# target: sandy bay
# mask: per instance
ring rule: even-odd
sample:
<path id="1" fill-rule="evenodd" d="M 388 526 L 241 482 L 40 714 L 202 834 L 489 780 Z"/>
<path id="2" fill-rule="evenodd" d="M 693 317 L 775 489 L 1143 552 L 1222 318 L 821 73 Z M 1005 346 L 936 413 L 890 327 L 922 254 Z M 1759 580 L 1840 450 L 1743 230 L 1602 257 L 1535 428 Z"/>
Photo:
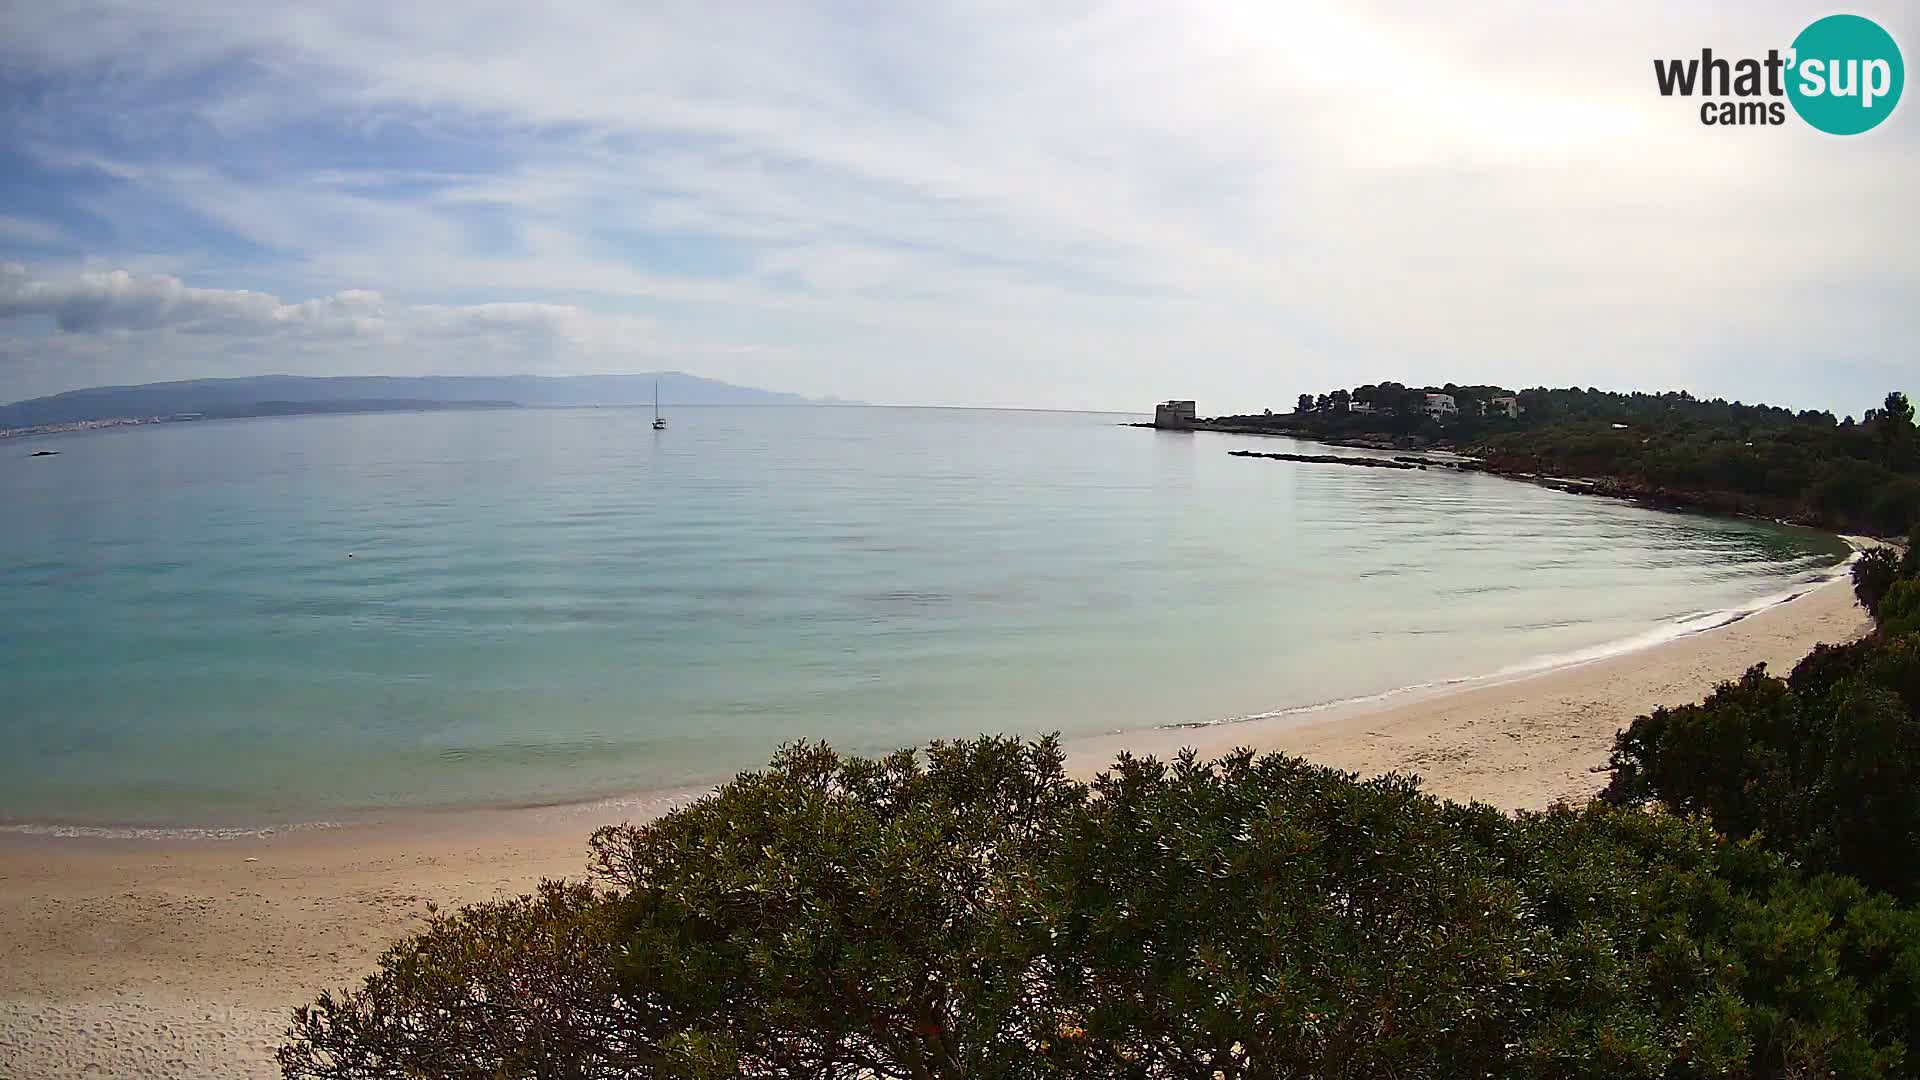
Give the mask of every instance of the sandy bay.
<path id="1" fill-rule="evenodd" d="M 606 821 L 644 818 L 696 793 L 680 792 L 619 802 L 522 810 L 413 815 L 381 825 L 200 841 L 83 840 L 11 835 L 0 838 L 0 923 L 10 927 L 0 948 L 0 1058 L 11 1077 L 274 1076 L 270 1052 L 291 1008 L 325 989 L 357 982 L 388 942 L 420 922 L 428 902 L 450 904 L 521 892 L 543 877 L 581 874 L 586 833 Z M 1526 676 L 1480 682 L 1311 713 L 1205 728 L 1161 729 L 1073 741 L 1072 769 L 1088 775 L 1121 750 L 1166 756 L 1187 745 L 1211 755 L 1242 745 L 1284 751 L 1359 773 L 1413 772 L 1437 795 L 1521 810 L 1589 796 L 1605 782 L 1600 773 L 1613 732 L 1653 706 L 1695 700 L 1757 661 L 1783 671 L 1818 643 L 1850 640 L 1868 624 L 1844 583 L 1836 581 L 1727 625 L 1637 651 Z"/>

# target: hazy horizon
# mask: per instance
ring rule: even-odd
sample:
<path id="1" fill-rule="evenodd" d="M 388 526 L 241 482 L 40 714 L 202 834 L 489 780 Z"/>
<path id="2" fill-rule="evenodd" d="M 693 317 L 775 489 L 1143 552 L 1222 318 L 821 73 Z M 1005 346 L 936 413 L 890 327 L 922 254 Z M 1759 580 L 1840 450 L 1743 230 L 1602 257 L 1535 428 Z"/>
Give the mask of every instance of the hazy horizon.
<path id="1" fill-rule="evenodd" d="M 12 400 L 0 400 L 0 407 L 86 390 L 125 389 L 218 379 L 235 380 L 286 378 L 391 378 L 395 379 L 476 378 L 596 379 L 607 378 L 643 378 L 672 375 L 717 382 L 740 389 L 782 396 L 794 393 L 777 386 L 755 386 L 714 379 L 692 372 L 664 368 L 644 371 L 561 374 L 520 371 L 493 373 L 453 372 L 423 372 L 416 374 L 378 373 L 336 376 L 283 372 L 262 372 L 250 375 L 191 376 L 136 384 L 98 384 Z M 1101 408 L 1038 404 L 1021 406 L 987 405 L 953 402 L 914 402 L 872 401 L 838 395 L 801 395 L 805 400 L 786 402 L 680 402 L 683 407 L 857 406 L 862 407 L 1026 411 L 1151 416 L 1154 405 L 1167 396 L 1147 401 L 1136 407 Z M 1270 408 L 1276 413 L 1291 410 L 1292 401 L 1269 405 L 1222 400 L 1215 409 L 1200 408 L 1201 415 L 1227 415 Z M 1576 388 L 1605 392 L 1658 394 L 1686 392 L 1703 401 L 1714 398 L 1681 386 L 1650 387 L 1596 386 Z M 1726 398 L 1737 403 L 1781 407 L 1796 410 L 1826 408 L 1792 401 Z M 1830 410 L 1838 418 L 1860 418 L 1866 410 L 1880 407 L 1882 395 L 1876 395 L 1856 408 Z M 1515 391 L 1570 388 L 1521 385 L 1506 387 Z M 1444 386 L 1447 380 L 1422 382 L 1417 380 L 1412 385 Z M 1325 388 L 1352 388 L 1365 382 Z"/>
<path id="2" fill-rule="evenodd" d="M 269 1 L 237 19 L 215 4 L 9 6 L 0 43 L 11 107 L 0 114 L 0 402 L 95 386 L 254 375 L 619 375 L 667 367 L 748 387 L 891 404 L 1137 411 L 1170 396 L 1197 398 L 1203 410 L 1286 409 L 1298 394 L 1380 380 L 1667 391 L 1860 415 L 1920 366 L 1920 271 L 1897 239 L 1920 234 L 1920 105 L 1908 101 L 1871 133 L 1835 138 L 1804 126 L 1703 128 L 1690 101 L 1658 94 L 1651 61 L 1665 56 L 1762 55 L 1832 8 L 1778 4 L 1451 11 L 1393 2 L 1330 6 L 1076 4 L 1070 11 L 937 3 L 879 12 L 834 3 L 634 12 L 610 3 L 491 10 L 484 18 L 356 1 L 320 7 Z M 1860 6 L 1913 55 L 1920 33 L 1911 5 Z"/>

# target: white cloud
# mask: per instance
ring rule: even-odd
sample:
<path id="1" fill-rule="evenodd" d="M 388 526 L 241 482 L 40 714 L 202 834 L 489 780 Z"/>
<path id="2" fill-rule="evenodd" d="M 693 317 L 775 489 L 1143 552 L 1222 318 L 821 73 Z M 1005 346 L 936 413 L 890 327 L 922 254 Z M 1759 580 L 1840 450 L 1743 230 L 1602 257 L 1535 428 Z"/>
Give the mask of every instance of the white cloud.
<path id="1" fill-rule="evenodd" d="M 0 319 L 39 315 L 50 316 L 62 331 L 79 332 L 118 329 L 150 329 L 167 326 L 198 326 L 214 320 L 247 323 L 279 320 L 290 310 L 269 296 L 253 292 L 189 288 L 173 277 L 137 278 L 122 270 L 84 274 L 66 281 L 34 280 L 22 264 L 0 266 Z"/>
<path id="2" fill-rule="evenodd" d="M 166 274 L 139 275 L 123 270 L 79 273 L 65 278 L 38 277 L 21 263 L 0 264 L 0 320 L 48 316 L 60 331 L 77 335 L 110 331 L 203 331 L 238 337 L 285 331 L 351 331 L 374 335 L 394 328 L 429 334 L 463 335 L 523 330 L 587 345 L 605 344 L 652 331 L 647 319 L 599 315 L 573 305 L 538 303 L 487 303 L 467 305 L 392 305 L 377 291 L 356 288 L 294 303 L 257 291 L 191 287 Z"/>
<path id="3" fill-rule="evenodd" d="M 48 316 L 60 330 L 71 333 L 168 329 L 243 334 L 293 326 L 321 328 L 377 328 L 385 304 L 377 291 L 351 290 L 295 304 L 281 303 L 277 297 L 253 291 L 188 287 L 176 277 L 165 275 L 138 276 L 125 270 L 83 273 L 60 280 L 36 279 L 22 263 L 0 264 L 0 319 Z"/>
<path id="4" fill-rule="evenodd" d="M 22 263 L 0 264 L 0 323 L 51 320 L 53 334 L 0 336 L 0 376 L 21 380 L 25 397 L 75 383 L 122 380 L 112 369 L 118 358 L 137 356 L 143 365 L 163 370 L 172 364 L 218 364 L 225 374 L 268 371 L 309 374 L 418 373 L 483 369 L 489 373 L 588 373 L 603 370 L 616 359 L 660 357 L 663 345 L 650 322 L 636 317 L 600 315 L 572 305 L 521 303 L 461 305 L 411 305 L 388 302 L 379 292 L 357 288 L 294 303 L 254 291 L 192 287 L 168 275 L 136 275 L 125 271 L 85 272 L 61 278 L 37 277 Z"/>

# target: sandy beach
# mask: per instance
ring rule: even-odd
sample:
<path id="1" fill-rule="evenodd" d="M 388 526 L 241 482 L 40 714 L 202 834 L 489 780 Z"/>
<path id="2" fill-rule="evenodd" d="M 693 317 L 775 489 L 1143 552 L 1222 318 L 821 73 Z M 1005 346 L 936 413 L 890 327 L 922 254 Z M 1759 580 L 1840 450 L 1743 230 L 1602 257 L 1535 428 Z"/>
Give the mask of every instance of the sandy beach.
<path id="1" fill-rule="evenodd" d="M 378 826 L 200 841 L 137 841 L 0 837 L 0 1079 L 57 1080 L 72 1077 L 249 1077 L 277 1075 L 270 1056 L 291 1008 L 324 989 L 354 984 L 388 942 L 419 922 L 429 901 L 450 904 L 524 890 L 542 877 L 580 874 L 586 834 L 603 822 L 655 814 L 676 800 L 670 796 L 610 805 L 443 815 Z M 1866 618 L 1842 580 L 1726 626 L 1627 654 L 1523 677 L 1227 726 L 1128 733 L 1074 743 L 1071 763 L 1078 774 L 1095 771 L 1121 749 L 1167 756 L 1185 745 L 1211 755 L 1240 745 L 1291 752 L 1365 775 L 1394 770 L 1419 774 L 1434 794 L 1521 809 L 1586 798 L 1605 782 L 1599 773 L 1615 730 L 1657 705 L 1691 702 L 1759 660 L 1783 672 L 1816 643 L 1848 641 L 1866 630 Z"/>

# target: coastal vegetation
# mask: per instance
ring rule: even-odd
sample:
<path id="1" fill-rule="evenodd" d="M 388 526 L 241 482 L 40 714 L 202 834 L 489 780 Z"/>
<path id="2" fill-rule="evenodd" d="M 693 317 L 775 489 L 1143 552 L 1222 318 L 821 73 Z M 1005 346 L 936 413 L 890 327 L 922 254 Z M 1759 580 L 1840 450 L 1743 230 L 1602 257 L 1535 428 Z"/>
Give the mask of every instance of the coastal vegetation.
<path id="1" fill-rule="evenodd" d="M 1911 402 L 1897 391 L 1856 419 L 1826 412 L 1698 399 L 1687 393 L 1629 394 L 1577 388 L 1507 391 L 1497 387 L 1454 385 L 1417 389 L 1382 382 L 1300 399 L 1294 413 L 1218 417 L 1202 425 L 1341 441 L 1385 440 L 1400 446 L 1449 446 L 1482 458 L 1486 470 L 1503 474 L 1590 478 L 1602 482 L 1593 490 L 1706 509 L 1792 520 L 1839 530 L 1899 537 L 1920 524 L 1920 443 Z M 1429 411 L 1429 395 L 1446 395 L 1456 411 Z M 1510 396 L 1516 407 L 1512 416 L 1498 402 Z"/>

